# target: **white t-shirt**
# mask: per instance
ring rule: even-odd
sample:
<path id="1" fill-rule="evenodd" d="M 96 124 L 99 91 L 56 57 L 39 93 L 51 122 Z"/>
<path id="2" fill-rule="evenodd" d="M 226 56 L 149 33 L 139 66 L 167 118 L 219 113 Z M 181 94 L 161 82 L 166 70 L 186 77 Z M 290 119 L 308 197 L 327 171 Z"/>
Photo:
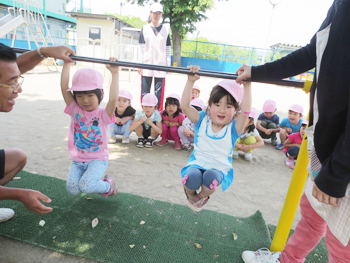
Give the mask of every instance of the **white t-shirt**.
<path id="1" fill-rule="evenodd" d="M 257 129 L 255 128 L 253 131 L 244 133 L 244 134 L 238 137 L 243 140 L 244 140 L 250 136 L 254 136 L 255 137 L 259 136 L 259 133 Z"/>

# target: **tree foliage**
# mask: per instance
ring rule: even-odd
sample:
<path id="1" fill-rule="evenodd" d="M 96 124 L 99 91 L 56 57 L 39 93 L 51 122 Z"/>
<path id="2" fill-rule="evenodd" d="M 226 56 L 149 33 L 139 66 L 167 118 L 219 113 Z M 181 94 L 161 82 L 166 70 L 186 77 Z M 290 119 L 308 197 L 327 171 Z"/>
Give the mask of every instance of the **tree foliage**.
<path id="1" fill-rule="evenodd" d="M 177 65 L 181 66 L 181 44 L 182 40 L 187 33 L 191 33 L 196 30 L 195 24 L 207 18 L 204 13 L 209 9 L 212 8 L 214 4 L 214 0 L 161 0 L 160 2 L 163 6 L 163 20 L 169 22 L 171 30 L 173 43 L 173 61 L 177 63 Z M 147 4 L 150 0 L 126 0 L 132 3 L 136 3 L 139 5 L 143 5 Z"/>

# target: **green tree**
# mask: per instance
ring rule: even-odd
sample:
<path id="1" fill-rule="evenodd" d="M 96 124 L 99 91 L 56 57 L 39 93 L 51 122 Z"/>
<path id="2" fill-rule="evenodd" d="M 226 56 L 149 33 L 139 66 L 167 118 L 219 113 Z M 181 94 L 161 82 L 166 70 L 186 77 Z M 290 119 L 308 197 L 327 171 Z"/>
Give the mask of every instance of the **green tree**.
<path id="1" fill-rule="evenodd" d="M 120 19 L 131 25 L 135 27 L 136 28 L 142 28 L 143 26 L 143 25 L 147 24 L 147 21 L 142 21 L 140 17 L 128 16 L 124 16 Z M 120 18 L 120 16 L 119 14 L 115 14 L 106 12 L 103 14 L 108 15 L 112 15 L 117 17 Z"/>
<path id="2" fill-rule="evenodd" d="M 207 10 L 212 8 L 214 4 L 214 0 L 161 0 L 160 2 L 163 6 L 163 20 L 169 20 L 172 37 L 173 55 L 173 62 L 176 62 L 178 66 L 181 66 L 181 44 L 184 37 L 189 31 L 191 33 L 197 29 L 194 24 L 208 18 L 204 14 Z M 127 1 L 141 5 L 147 4 L 149 0 L 127 0 Z"/>

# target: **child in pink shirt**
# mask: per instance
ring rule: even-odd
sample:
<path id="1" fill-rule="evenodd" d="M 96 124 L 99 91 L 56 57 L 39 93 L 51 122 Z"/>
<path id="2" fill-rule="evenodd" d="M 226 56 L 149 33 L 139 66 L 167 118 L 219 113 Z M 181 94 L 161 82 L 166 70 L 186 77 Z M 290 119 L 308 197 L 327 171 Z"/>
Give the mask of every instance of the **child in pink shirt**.
<path id="1" fill-rule="evenodd" d="M 300 130 L 301 131 L 293 133 L 289 135 L 288 135 L 286 140 L 284 143 L 284 148 L 283 150 L 287 157 L 286 164 L 289 168 L 294 169 L 295 164 L 299 151 L 305 132 L 308 121 L 304 120 L 301 125 Z"/>
<path id="2" fill-rule="evenodd" d="M 108 139 L 107 133 L 108 125 L 115 122 L 115 117 L 114 112 L 116 107 L 119 87 L 119 67 L 108 65 L 107 67 L 112 74 L 112 80 L 110 90 L 109 99 L 106 108 L 100 108 L 99 106 L 104 94 L 102 89 L 103 81 L 103 75 L 94 69 L 83 68 L 79 70 L 74 74 L 71 88 L 69 88 L 70 63 L 64 63 L 61 76 L 61 86 L 62 94 L 67 106 L 64 112 L 71 116 L 71 121 L 68 138 L 68 147 L 72 161 L 71 168 L 68 177 L 66 186 L 67 190 L 70 194 L 76 195 L 80 193 L 99 193 L 107 197 L 116 195 L 117 188 L 112 178 L 107 175 L 101 180 L 107 168 L 109 155 L 107 143 Z M 111 61 L 115 60 L 111 58 Z"/>
<path id="3" fill-rule="evenodd" d="M 175 141 L 175 150 L 179 150 L 182 148 L 180 140 L 180 136 L 178 134 L 178 129 L 181 125 L 186 116 L 182 112 L 180 105 L 180 95 L 173 93 L 166 98 L 165 106 L 165 110 L 161 111 L 162 121 L 162 136 L 161 134 L 162 139 L 156 144 L 159 146 L 163 146 L 167 144 L 169 139 Z"/>

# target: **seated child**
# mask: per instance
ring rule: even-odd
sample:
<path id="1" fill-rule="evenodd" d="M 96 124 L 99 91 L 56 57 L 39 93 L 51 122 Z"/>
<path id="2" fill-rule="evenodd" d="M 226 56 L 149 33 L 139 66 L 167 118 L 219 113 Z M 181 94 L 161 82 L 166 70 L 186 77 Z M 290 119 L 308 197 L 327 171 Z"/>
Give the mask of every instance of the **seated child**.
<path id="1" fill-rule="evenodd" d="M 288 117 L 283 119 L 280 124 L 280 134 L 279 132 L 281 143 L 276 146 L 276 149 L 280 150 L 284 147 L 284 143 L 288 135 L 299 131 L 302 121 L 303 107 L 299 104 L 293 104 L 289 109 L 288 113 Z"/>
<path id="2" fill-rule="evenodd" d="M 188 151 L 191 149 L 192 145 L 190 144 L 194 142 L 194 124 L 187 116 L 183 121 L 181 126 L 179 127 L 178 132 L 179 135 L 183 145 L 181 150 Z M 204 110 L 205 105 L 203 101 L 202 100 L 198 98 L 193 98 L 195 99 L 191 100 L 190 105 L 195 108 L 198 112 Z"/>
<path id="3" fill-rule="evenodd" d="M 244 134 L 240 136 L 239 137 L 236 142 L 232 157 L 234 158 L 232 159 L 238 159 L 238 150 L 243 151 L 245 160 L 251 162 L 253 157 L 252 155 L 253 149 L 264 146 L 264 142 L 259 134 L 258 130 L 256 129 L 254 124 L 254 120 L 257 116 L 258 112 L 255 108 L 251 108 L 251 112 L 249 113 L 249 117 L 246 125 L 243 132 Z"/>
<path id="4" fill-rule="evenodd" d="M 120 90 L 119 92 L 117 104 L 115 111 L 115 123 L 109 125 L 108 131 L 110 137 L 108 143 L 116 143 L 116 135 L 123 135 L 122 139 L 122 143 L 129 143 L 129 137 L 131 133 L 129 129 L 130 125 L 134 118 L 136 110 L 131 106 L 132 95 L 129 91 L 125 90 Z"/>
<path id="5" fill-rule="evenodd" d="M 166 99 L 164 110 L 160 112 L 162 119 L 162 136 L 161 134 L 162 140 L 155 144 L 159 146 L 163 146 L 167 144 L 169 139 L 175 141 L 175 150 L 181 150 L 181 145 L 180 138 L 178 134 L 178 128 L 182 125 L 182 121 L 185 119 L 185 115 L 182 112 L 180 105 L 181 100 L 179 94 L 171 93 Z"/>
<path id="6" fill-rule="evenodd" d="M 296 132 L 289 135 L 284 143 L 284 147 L 283 150 L 287 157 L 286 164 L 289 168 L 294 169 L 297 158 L 299 151 L 305 132 L 308 122 L 307 120 L 304 120 L 301 125 L 300 130 L 299 132 Z"/>
<path id="7" fill-rule="evenodd" d="M 194 85 L 192 89 L 192 93 L 191 97 L 192 95 L 191 100 L 192 100 L 196 98 L 199 98 L 200 94 L 200 87 L 198 85 Z"/>
<path id="8" fill-rule="evenodd" d="M 141 106 L 143 110 L 135 115 L 135 118 L 129 127 L 130 131 L 136 130 L 135 131 L 138 137 L 138 141 L 136 145 L 138 147 L 143 148 L 144 146 L 149 148 L 153 147 L 153 143 L 156 138 L 162 133 L 162 124 L 161 122 L 162 118 L 158 111 L 156 111 L 158 102 L 158 100 L 156 96 L 148 92 L 143 98 Z"/>
<path id="9" fill-rule="evenodd" d="M 275 114 L 276 110 L 277 110 L 275 101 L 268 99 L 270 100 L 266 100 L 263 106 L 263 111 L 264 112 L 259 115 L 256 127 L 260 135 L 263 139 L 270 139 L 271 137 L 271 144 L 274 146 L 278 145 L 277 144 L 277 140 L 276 133 L 280 131 L 279 124 L 279 116 Z"/>

